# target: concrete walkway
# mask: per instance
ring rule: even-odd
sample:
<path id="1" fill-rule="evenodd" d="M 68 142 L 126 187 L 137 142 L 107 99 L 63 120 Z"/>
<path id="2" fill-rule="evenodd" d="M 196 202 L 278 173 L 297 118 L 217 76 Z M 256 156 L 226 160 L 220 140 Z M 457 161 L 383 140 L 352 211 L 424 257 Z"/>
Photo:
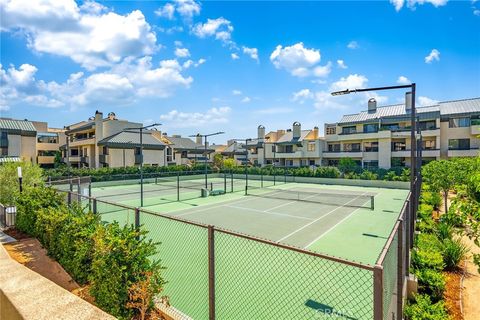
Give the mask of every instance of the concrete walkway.
<path id="1" fill-rule="evenodd" d="M 17 240 L 11 237 L 6 234 L 0 229 L 0 242 L 1 244 L 5 244 L 9 243 L 14 242 Z"/>

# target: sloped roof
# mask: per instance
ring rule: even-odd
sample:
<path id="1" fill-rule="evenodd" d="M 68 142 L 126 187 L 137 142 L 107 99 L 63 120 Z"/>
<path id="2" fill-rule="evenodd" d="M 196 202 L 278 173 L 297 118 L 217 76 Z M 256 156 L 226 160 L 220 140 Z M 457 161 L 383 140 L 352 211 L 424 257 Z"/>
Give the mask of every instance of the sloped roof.
<path id="1" fill-rule="evenodd" d="M 137 131 L 122 131 L 106 138 L 105 138 L 98 142 L 98 145 L 102 145 L 107 146 L 113 148 L 129 148 L 140 147 L 140 133 Z M 142 133 L 142 144 L 145 149 L 165 149 L 166 144 L 161 141 L 155 137 L 149 132 L 147 131 Z"/>
<path id="2" fill-rule="evenodd" d="M 432 106 L 418 107 L 416 109 L 417 114 L 422 118 L 437 118 L 441 116 L 458 115 L 466 115 L 474 113 L 480 113 L 480 98 L 474 98 L 468 99 L 440 102 Z M 363 111 L 359 113 L 347 115 L 344 115 L 338 124 L 356 123 L 360 122 L 373 121 L 381 119 L 396 120 L 400 120 L 404 118 L 408 118 L 411 114 L 406 112 L 404 104 L 397 104 L 395 105 L 383 106 L 377 108 L 376 112 L 370 113 L 367 111 Z"/>
<path id="3" fill-rule="evenodd" d="M 239 143 L 232 143 L 226 147 L 221 153 L 224 154 L 244 154 L 246 153 L 245 144 Z"/>
<path id="4" fill-rule="evenodd" d="M 36 129 L 32 122 L 27 120 L 17 120 L 4 118 L 0 118 L 0 129 L 1 131 L 5 131 L 12 134 L 18 134 L 26 136 L 36 136 Z"/>
<path id="5" fill-rule="evenodd" d="M 194 141 L 191 139 L 185 137 L 163 136 L 169 141 L 170 141 L 174 150 L 184 151 L 188 151 L 193 153 L 197 152 L 198 153 L 203 153 L 204 151 L 204 145 L 202 144 L 198 144 Z M 207 152 L 213 152 L 214 150 L 210 148 L 207 148 Z"/>
<path id="6" fill-rule="evenodd" d="M 304 140 L 307 135 L 312 131 L 310 130 L 301 130 L 300 137 L 298 138 L 293 138 L 293 131 L 288 131 L 278 139 L 276 143 L 279 144 L 295 144 Z"/>

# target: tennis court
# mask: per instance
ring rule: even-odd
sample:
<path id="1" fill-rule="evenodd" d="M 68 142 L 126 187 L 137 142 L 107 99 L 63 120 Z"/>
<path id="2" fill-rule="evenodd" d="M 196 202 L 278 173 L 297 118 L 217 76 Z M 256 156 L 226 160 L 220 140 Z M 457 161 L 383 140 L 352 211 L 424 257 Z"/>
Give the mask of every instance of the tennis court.
<path id="1" fill-rule="evenodd" d="M 165 292 L 178 317 L 188 319 L 207 319 L 212 309 L 218 319 L 318 319 L 334 317 L 348 319 L 372 319 L 374 310 L 374 279 L 374 267 L 404 207 L 409 190 L 372 187 L 318 184 L 283 177 L 274 182 L 269 178 L 249 177 L 249 180 L 219 175 L 209 175 L 207 183 L 201 175 L 194 177 L 178 177 L 144 180 L 144 207 L 139 210 L 139 222 L 150 233 L 146 236 L 159 244 L 157 257 L 165 267 L 164 276 L 167 281 Z M 91 195 L 97 198 L 97 210 L 104 220 L 132 224 L 135 220 L 135 208 L 140 206 L 138 181 L 91 183 Z M 392 313 L 395 305 L 398 234 L 387 253 L 383 272 L 382 300 L 385 319 Z M 202 197 L 202 188 L 214 193 L 221 191 L 219 195 Z M 323 254 L 323 258 L 305 252 Z M 102 201 L 121 203 L 124 207 Z M 212 307 L 212 289 L 215 303 Z M 213 232 L 208 226 L 215 226 Z"/>

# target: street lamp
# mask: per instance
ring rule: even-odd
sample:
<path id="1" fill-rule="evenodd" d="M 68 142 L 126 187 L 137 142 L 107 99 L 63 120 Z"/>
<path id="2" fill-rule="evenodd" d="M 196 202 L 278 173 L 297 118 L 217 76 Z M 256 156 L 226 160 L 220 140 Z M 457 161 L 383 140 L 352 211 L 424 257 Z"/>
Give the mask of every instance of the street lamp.
<path id="1" fill-rule="evenodd" d="M 371 88 L 353 89 L 348 89 L 340 91 L 332 92 L 331 95 L 334 96 L 344 95 L 352 93 L 372 91 L 392 90 L 397 89 L 410 89 L 411 91 L 406 93 L 406 106 L 411 103 L 411 162 L 410 187 L 413 197 L 413 201 L 414 205 L 411 206 L 411 217 L 414 217 L 415 208 L 417 205 L 417 200 L 418 198 L 415 181 L 416 173 L 416 156 L 415 152 L 416 148 L 416 128 L 415 130 L 416 122 L 416 109 L 415 105 L 416 85 L 414 82 L 409 85 L 402 85 L 382 87 Z M 420 171 L 421 162 L 418 165 L 418 173 Z"/>
<path id="2" fill-rule="evenodd" d="M 208 189 L 208 177 L 207 160 L 207 143 L 208 145 L 207 139 L 208 137 L 218 135 L 226 133 L 224 132 L 214 132 L 216 133 L 206 134 L 201 134 L 199 133 L 195 135 L 191 135 L 188 137 L 200 137 L 204 138 L 204 150 L 205 154 L 204 163 L 205 183 L 205 188 Z"/>
<path id="3" fill-rule="evenodd" d="M 131 130 L 139 130 L 140 136 L 140 167 L 141 187 L 141 198 L 140 205 L 142 208 L 144 203 L 143 186 L 143 130 L 153 127 L 161 125 L 162 124 L 156 123 L 150 125 L 141 127 L 140 128 L 136 127 L 132 128 L 127 128 L 122 131 Z"/>

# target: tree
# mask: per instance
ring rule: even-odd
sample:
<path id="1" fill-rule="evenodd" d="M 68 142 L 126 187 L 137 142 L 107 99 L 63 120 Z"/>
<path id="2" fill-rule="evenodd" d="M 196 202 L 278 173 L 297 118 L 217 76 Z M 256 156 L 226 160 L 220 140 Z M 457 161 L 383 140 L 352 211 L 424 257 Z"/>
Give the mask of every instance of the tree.
<path id="1" fill-rule="evenodd" d="M 0 165 L 0 203 L 7 205 L 13 205 L 15 200 L 15 196 L 19 190 L 19 181 L 17 173 L 17 167 L 22 167 L 22 185 L 26 187 L 43 184 L 42 174 L 42 170 L 40 167 L 29 162 L 11 162 Z"/>
<path id="2" fill-rule="evenodd" d="M 213 164 L 215 168 L 222 168 L 224 163 L 223 156 L 219 153 L 218 153 L 214 155 L 213 160 Z"/>
<path id="3" fill-rule="evenodd" d="M 63 166 L 65 165 L 62 159 L 62 155 L 60 151 L 56 151 L 55 153 L 54 162 L 54 168 L 58 168 Z"/>
<path id="4" fill-rule="evenodd" d="M 340 159 L 339 163 L 338 168 L 343 174 L 348 173 L 354 172 L 357 169 L 358 165 L 352 158 L 347 157 L 345 158 Z"/>
<path id="5" fill-rule="evenodd" d="M 225 169 L 233 169 L 236 165 L 235 160 L 232 158 L 228 158 L 223 161 L 223 165 Z"/>
<path id="6" fill-rule="evenodd" d="M 445 160 L 440 160 L 436 161 L 432 161 L 423 167 L 422 172 L 423 178 L 426 183 L 428 183 L 432 191 L 437 192 L 442 192 L 444 199 L 445 214 L 448 212 L 448 205 L 447 201 L 449 192 L 455 185 L 456 181 L 455 172 L 455 168 L 452 161 Z"/>

